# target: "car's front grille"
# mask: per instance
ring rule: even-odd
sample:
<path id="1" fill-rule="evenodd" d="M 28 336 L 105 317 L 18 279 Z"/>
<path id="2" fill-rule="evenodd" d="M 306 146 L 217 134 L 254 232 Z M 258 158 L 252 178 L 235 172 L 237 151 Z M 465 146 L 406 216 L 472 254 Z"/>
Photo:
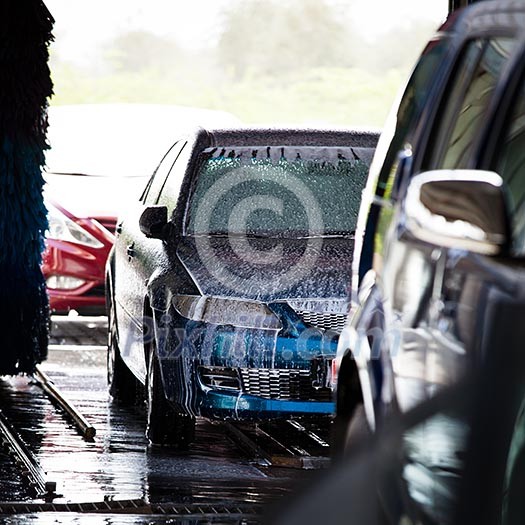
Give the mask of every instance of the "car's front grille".
<path id="1" fill-rule="evenodd" d="M 308 325 L 327 330 L 332 330 L 340 333 L 344 327 L 346 320 L 346 314 L 332 313 L 321 313 L 309 311 L 296 311 L 306 325 Z"/>
<path id="2" fill-rule="evenodd" d="M 204 385 L 213 388 L 232 390 L 238 391 L 241 389 L 238 371 L 234 368 L 224 367 L 199 366 L 198 369 L 200 378 Z"/>
<path id="3" fill-rule="evenodd" d="M 331 401 L 331 390 L 328 388 L 314 388 L 312 385 L 312 378 L 309 370 L 289 369 L 271 369 L 249 368 L 241 368 L 240 371 L 242 382 L 242 390 L 248 394 L 261 397 L 268 399 L 291 400 L 296 400 Z"/>

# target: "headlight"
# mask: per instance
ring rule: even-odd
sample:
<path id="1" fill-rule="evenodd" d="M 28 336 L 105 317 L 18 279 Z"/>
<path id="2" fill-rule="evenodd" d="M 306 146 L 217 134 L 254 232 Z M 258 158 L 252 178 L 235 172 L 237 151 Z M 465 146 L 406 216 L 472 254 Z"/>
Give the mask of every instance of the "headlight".
<path id="1" fill-rule="evenodd" d="M 75 277 L 60 275 L 52 275 L 46 279 L 46 284 L 49 289 L 56 290 L 72 290 L 78 288 L 86 283 L 86 281 Z"/>
<path id="2" fill-rule="evenodd" d="M 261 329 L 276 330 L 281 329 L 281 324 L 279 318 L 265 305 L 261 303 L 212 297 L 188 296 L 175 296 L 173 299 L 173 305 L 179 314 L 188 319 L 219 325 L 232 325 L 238 327 Z"/>
<path id="3" fill-rule="evenodd" d="M 102 248 L 104 245 L 87 231 L 70 219 L 56 208 L 48 203 L 46 203 L 48 210 L 49 228 L 47 237 L 50 239 L 60 240 L 83 245 L 95 248 Z"/>

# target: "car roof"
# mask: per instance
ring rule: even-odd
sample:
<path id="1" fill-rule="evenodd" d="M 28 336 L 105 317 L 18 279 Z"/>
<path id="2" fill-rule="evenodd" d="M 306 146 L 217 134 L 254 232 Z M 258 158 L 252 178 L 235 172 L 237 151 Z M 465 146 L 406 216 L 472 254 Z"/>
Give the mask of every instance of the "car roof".
<path id="1" fill-rule="evenodd" d="M 441 32 L 458 34 L 463 36 L 478 32 L 488 28 L 499 28 L 521 32 L 525 31 L 525 2 L 522 0 L 486 0 L 469 5 L 467 8 L 458 10 L 451 14 L 440 30 Z"/>
<path id="2" fill-rule="evenodd" d="M 354 146 L 375 148 L 379 135 L 379 131 L 373 130 L 342 128 L 314 128 L 258 127 L 239 126 L 217 129 L 197 129 L 198 142 L 203 141 L 207 147 L 222 146 L 312 146 L 337 147 Z"/>

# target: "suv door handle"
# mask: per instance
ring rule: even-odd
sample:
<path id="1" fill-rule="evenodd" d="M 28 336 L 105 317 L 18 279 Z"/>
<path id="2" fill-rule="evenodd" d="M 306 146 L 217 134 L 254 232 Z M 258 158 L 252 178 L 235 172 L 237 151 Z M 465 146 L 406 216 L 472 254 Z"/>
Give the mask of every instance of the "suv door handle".
<path id="1" fill-rule="evenodd" d="M 133 243 L 127 246 L 127 254 L 129 259 L 133 258 L 135 255 L 134 243 Z"/>

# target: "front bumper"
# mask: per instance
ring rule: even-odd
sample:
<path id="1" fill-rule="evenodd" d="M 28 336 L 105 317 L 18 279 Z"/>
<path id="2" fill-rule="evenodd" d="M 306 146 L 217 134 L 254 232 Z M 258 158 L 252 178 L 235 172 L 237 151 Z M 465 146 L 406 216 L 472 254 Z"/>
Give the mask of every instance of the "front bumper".
<path id="1" fill-rule="evenodd" d="M 200 412 L 204 416 L 237 419 L 258 419 L 279 418 L 296 415 L 333 414 L 334 406 L 331 388 L 317 384 L 315 371 L 316 367 L 308 369 L 245 368 L 197 367 L 198 383 L 198 397 Z M 326 361 L 328 368 L 332 361 Z"/>
<path id="2" fill-rule="evenodd" d="M 213 390 L 200 392 L 200 414 L 206 417 L 226 419 L 245 420 L 277 419 L 295 416 L 322 415 L 332 415 L 335 411 L 335 402 L 329 402 L 285 400 L 273 399 L 267 399 L 242 393 L 238 393 Z"/>
<path id="3" fill-rule="evenodd" d="M 187 318 L 197 316 L 193 309 L 179 307 L 187 316 L 172 309 L 169 316 L 163 316 L 166 324 L 157 326 L 158 347 L 166 396 L 180 412 L 222 419 L 257 420 L 313 415 L 332 415 L 335 409 L 331 388 L 326 373 L 331 367 L 331 360 L 336 355 L 337 333 L 308 326 L 285 304 L 272 306 L 279 313 L 278 324 L 267 317 L 259 317 L 261 327 L 254 327 L 248 315 L 238 321 L 240 326 L 227 323 L 219 324 Z M 296 316 L 289 321 L 285 315 Z M 225 316 L 237 311 L 232 308 Z"/>
<path id="4" fill-rule="evenodd" d="M 103 283 L 94 283 L 86 292 L 86 296 L 81 293 L 70 293 L 60 290 L 54 290 L 48 289 L 49 302 L 52 313 L 60 315 L 69 313 L 69 311 L 74 310 L 83 315 L 101 316 L 106 315 L 105 295 L 97 293 L 103 289 Z"/>
<path id="5" fill-rule="evenodd" d="M 47 281 L 50 276 L 61 276 L 70 277 L 82 280 L 83 284 L 73 289 L 60 289 L 48 288 L 48 292 L 51 311 L 58 314 L 68 313 L 71 309 L 83 314 L 98 315 L 105 315 L 104 269 L 111 245 L 107 244 L 102 248 L 90 248 L 63 241 L 49 239 L 43 257 L 42 270 Z"/>

